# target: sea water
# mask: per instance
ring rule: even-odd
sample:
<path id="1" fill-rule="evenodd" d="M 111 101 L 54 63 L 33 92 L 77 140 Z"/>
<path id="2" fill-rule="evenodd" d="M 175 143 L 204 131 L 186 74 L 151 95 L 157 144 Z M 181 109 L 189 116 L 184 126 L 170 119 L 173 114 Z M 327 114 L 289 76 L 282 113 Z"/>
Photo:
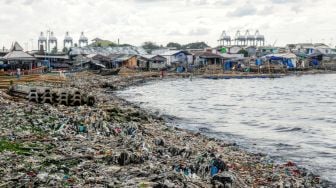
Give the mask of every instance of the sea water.
<path id="1" fill-rule="evenodd" d="M 175 116 L 174 124 L 187 129 L 206 132 L 206 134 L 215 136 L 225 140 L 231 140 L 248 149 L 265 153 L 275 158 L 285 160 L 292 160 L 311 171 L 320 175 L 325 179 L 336 182 L 336 74 L 292 76 L 274 79 L 225 79 L 221 80 L 199 79 L 182 79 L 151 82 L 141 86 L 133 87 L 118 92 L 118 95 L 147 109 L 160 114 Z"/>

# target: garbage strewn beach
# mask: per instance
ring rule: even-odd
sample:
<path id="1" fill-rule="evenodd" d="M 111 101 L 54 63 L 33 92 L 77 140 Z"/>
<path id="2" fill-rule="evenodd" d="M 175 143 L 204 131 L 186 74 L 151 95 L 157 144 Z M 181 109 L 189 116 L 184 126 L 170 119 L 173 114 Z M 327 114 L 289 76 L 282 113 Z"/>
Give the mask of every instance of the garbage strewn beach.
<path id="1" fill-rule="evenodd" d="M 33 87 L 40 86 L 70 88 L 74 88 L 95 96 L 96 102 L 93 106 L 68 106 L 56 104 L 29 102 L 28 100 L 11 96 L 4 91 L 0 91 L 0 120 L 1 124 L 0 129 L 0 187 L 60 187 L 64 186 L 87 187 L 226 187 L 329 187 L 328 182 L 321 181 L 319 176 L 308 173 L 291 161 L 281 164 L 275 164 L 267 155 L 249 153 L 241 149 L 233 143 L 227 143 L 220 140 L 212 139 L 197 133 L 166 126 L 163 120 L 114 95 L 113 90 L 149 80 L 157 79 L 155 75 L 140 75 L 127 77 L 113 76 L 102 76 L 81 73 L 62 84 L 42 83 L 44 82 L 29 84 Z"/>

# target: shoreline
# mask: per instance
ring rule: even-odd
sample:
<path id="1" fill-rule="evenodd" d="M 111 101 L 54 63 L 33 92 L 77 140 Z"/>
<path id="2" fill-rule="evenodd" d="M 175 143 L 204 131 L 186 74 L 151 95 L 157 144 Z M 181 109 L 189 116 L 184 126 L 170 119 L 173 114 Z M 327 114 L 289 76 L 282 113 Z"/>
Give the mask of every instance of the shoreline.
<path id="1" fill-rule="evenodd" d="M 285 157 L 274 157 L 264 153 L 257 149 L 256 148 L 252 149 L 246 145 L 241 145 L 237 143 L 234 139 L 221 139 L 215 135 L 209 134 L 205 131 L 200 130 L 196 129 L 191 129 L 177 125 L 178 126 L 171 126 L 180 130 L 186 131 L 191 133 L 197 135 L 201 134 L 207 138 L 214 140 L 217 142 L 226 142 L 226 144 L 236 147 L 238 149 L 253 155 L 262 155 L 266 157 L 270 157 L 269 159 L 275 163 L 280 164 L 284 164 L 287 162 L 296 162 L 289 160 Z M 269 79 L 300 76 L 313 75 L 336 74 L 336 71 L 309 71 L 311 72 L 306 72 L 292 73 L 288 74 L 277 77 L 269 77 L 268 74 L 255 77 L 252 74 L 252 77 L 247 76 L 246 80 L 247 79 L 261 79 L 265 78 Z M 142 108 L 141 104 L 135 103 L 128 101 L 122 97 L 120 99 L 124 100 L 132 105 L 136 106 L 137 108 L 141 108 L 146 111 L 152 115 L 163 119 L 167 124 L 173 124 L 177 117 L 166 114 L 161 114 L 157 115 L 158 111 L 151 111 L 150 109 Z M 145 82 L 141 82 L 134 85 L 134 84 L 129 87 L 140 87 L 144 84 L 151 84 L 151 82 L 164 81 L 173 81 L 181 78 L 185 79 L 189 76 L 184 76 L 178 75 L 180 76 L 167 78 L 163 80 L 150 80 Z M 336 186 L 336 182 L 329 181 L 322 178 L 321 181 L 324 186 L 331 187 Z M 305 173 L 313 173 L 305 167 L 299 166 L 297 167 Z M 208 76 L 195 76 L 195 78 L 200 79 L 214 79 L 212 78 L 208 78 Z M 227 77 L 231 75 L 226 75 L 224 76 L 220 76 L 214 80 L 228 79 Z M 245 77 L 242 78 L 238 75 L 233 75 L 230 79 L 245 79 Z M 318 173 L 314 173 L 310 175 L 318 177 Z M 122 89 L 120 90 L 127 89 L 127 87 Z M 168 125 L 166 126 L 170 126 L 172 125 Z"/>
<path id="2" fill-rule="evenodd" d="M 195 75 L 195 78 L 202 79 L 215 79 L 215 80 L 228 79 L 271 79 L 289 77 L 296 76 L 315 75 L 332 74 L 336 74 L 336 71 L 324 70 L 313 70 L 309 71 L 301 71 L 289 72 L 286 74 L 263 74 L 255 73 L 251 74 L 241 73 L 235 73 L 223 74 L 215 75 L 215 78 L 213 76 L 201 75 Z M 145 111 L 151 115 L 163 120 L 166 124 L 169 123 L 171 124 L 177 117 L 164 114 L 160 114 L 159 116 L 155 113 L 146 109 L 141 108 L 139 104 L 132 103 L 121 97 L 117 96 L 115 92 L 126 89 L 129 87 L 140 87 L 144 84 L 150 84 L 151 82 L 162 81 L 167 81 L 179 79 L 185 79 L 189 78 L 190 74 L 174 74 L 166 76 L 164 79 L 153 79 L 143 80 L 138 82 L 132 83 L 126 86 L 113 91 L 113 94 L 122 100 L 137 108 L 140 108 Z M 188 132 L 192 134 L 198 135 L 200 134 L 205 137 L 212 140 L 216 140 L 216 142 L 226 142 L 225 144 L 233 146 L 238 149 L 253 155 L 257 154 L 258 155 L 263 155 L 270 158 L 273 162 L 274 157 L 271 157 L 263 153 L 258 150 L 250 150 L 245 146 L 242 147 L 233 140 L 224 140 L 216 137 L 212 135 L 206 135 L 206 133 L 199 130 L 193 130 L 185 128 L 180 128 L 178 125 L 175 129 Z M 322 179 L 320 183 L 327 185 L 328 187 L 335 186 L 336 182 L 332 182 Z M 292 162 L 285 157 L 281 157 L 281 159 L 277 161 L 279 165 L 280 163 L 284 164 L 287 162 Z M 299 169 L 305 173 L 310 172 L 307 168 L 298 166 Z M 315 176 L 320 178 L 318 174 L 309 174 Z"/>
<path id="3" fill-rule="evenodd" d="M 32 130 L 25 130 L 25 134 L 17 133 L 13 142 L 24 145 L 28 143 L 40 146 L 32 150 L 29 157 L 18 155 L 17 151 L 6 152 L 4 156 L 8 160 L 22 159 L 26 163 L 31 164 L 32 156 L 38 156 L 35 162 L 36 166 L 32 165 L 28 168 L 22 167 L 18 169 L 12 166 L 13 169 L 0 179 L 0 186 L 9 181 L 14 185 L 21 185 L 22 178 L 27 183 L 34 182 L 38 185 L 50 186 L 63 184 L 79 186 L 97 185 L 114 186 L 147 186 L 151 187 L 167 185 L 169 187 L 175 186 L 192 185 L 196 187 L 212 187 L 211 178 L 208 169 L 211 153 L 217 157 L 221 155 L 229 170 L 222 173 L 223 177 L 230 177 L 233 183 L 232 187 L 287 186 L 297 186 L 320 187 L 331 186 L 330 182 L 320 181 L 319 176 L 309 174 L 292 162 L 281 165 L 276 165 L 269 162 L 265 154 L 254 154 L 241 150 L 234 144 L 225 142 L 188 130 L 169 127 L 163 118 L 154 115 L 134 104 L 115 95 L 114 91 L 141 84 L 158 79 L 157 75 L 137 76 L 123 78 L 119 77 L 105 77 L 87 74 L 71 81 L 68 85 L 82 90 L 95 92 L 99 102 L 93 107 L 75 107 L 55 106 L 44 104 L 34 104 L 21 100 L 15 102 L 9 97 L 0 92 L 0 102 L 5 104 L 9 109 L 20 108 L 19 112 L 0 109 L 7 115 L 24 114 L 22 120 L 29 119 L 34 120 L 33 115 L 37 119 L 47 116 L 54 116 L 55 121 L 63 123 L 63 127 L 56 130 L 54 121 L 47 126 L 31 123 Z M 83 117 L 89 130 L 87 134 L 77 134 L 73 127 L 75 123 L 69 123 L 62 119 L 76 118 L 79 114 L 91 117 L 96 115 L 102 124 L 97 126 L 91 127 L 93 120 Z M 195 177 L 187 176 L 175 172 L 171 167 L 183 163 L 195 173 Z M 12 130 L 10 118 L 0 120 L 6 123 L 2 128 L 1 137 L 8 136 Z M 21 172 L 21 176 L 15 180 L 10 180 L 10 176 L 18 173 L 13 170 Z M 17 127 L 24 128 L 31 127 L 23 124 L 16 123 Z M 46 156 L 39 157 L 45 153 L 50 153 L 51 159 Z M 41 130 L 38 135 L 35 130 L 38 126 Z M 100 169 L 94 173 L 89 173 L 93 169 Z M 42 107 L 42 114 L 31 112 L 36 110 L 41 112 Z M 51 145 L 48 149 L 42 146 L 46 144 Z M 35 137 L 35 141 L 30 141 L 29 138 Z M 203 161 L 198 160 L 201 156 Z M 217 181 L 218 186 L 221 181 Z M 7 163 L 3 166 L 8 167 Z"/>
<path id="4" fill-rule="evenodd" d="M 332 74 L 336 74 L 336 71 L 326 70 L 311 70 L 309 71 L 299 71 L 283 73 L 270 73 L 272 74 L 251 73 L 233 72 L 222 74 L 204 74 L 182 73 L 169 73 L 165 74 L 163 80 L 167 79 L 180 78 L 190 78 L 191 75 L 193 78 L 212 79 L 219 79 L 217 80 L 224 79 L 260 79 L 277 78 L 281 78 L 294 76 L 315 75 Z M 106 84 L 102 87 L 105 88 L 109 87 L 113 90 L 118 90 L 126 88 L 132 86 L 138 86 L 145 82 L 147 82 L 153 80 L 158 80 L 156 79 L 162 80 L 159 73 L 151 72 L 147 75 L 141 77 L 141 73 L 138 73 L 138 75 L 134 77 L 130 77 L 125 79 L 130 79 L 130 81 L 125 81 L 128 83 L 126 84 L 118 84 L 118 88 L 112 85 Z"/>

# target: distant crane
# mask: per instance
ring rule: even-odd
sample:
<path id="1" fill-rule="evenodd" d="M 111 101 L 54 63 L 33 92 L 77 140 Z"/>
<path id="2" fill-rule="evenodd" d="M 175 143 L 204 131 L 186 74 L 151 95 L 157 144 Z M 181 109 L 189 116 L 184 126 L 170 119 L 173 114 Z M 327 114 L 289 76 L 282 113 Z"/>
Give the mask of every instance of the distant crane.
<path id="1" fill-rule="evenodd" d="M 265 36 L 260 34 L 259 31 L 260 30 L 256 30 L 255 34 L 250 34 L 250 31 L 248 30 L 245 31 L 245 35 L 242 34 L 240 30 L 237 30 L 233 39 L 231 39 L 230 35 L 227 35 L 226 31 L 224 31 L 222 32 L 218 41 L 220 46 L 231 45 L 232 40 L 234 43 L 234 45 L 244 46 L 248 45 L 259 46 L 264 46 L 265 44 Z M 277 42 L 277 39 L 276 42 L 274 44 Z"/>
<path id="2" fill-rule="evenodd" d="M 218 40 L 220 44 L 220 46 L 231 45 L 231 37 L 226 34 L 226 31 L 223 31 L 221 35 L 219 40 Z"/>

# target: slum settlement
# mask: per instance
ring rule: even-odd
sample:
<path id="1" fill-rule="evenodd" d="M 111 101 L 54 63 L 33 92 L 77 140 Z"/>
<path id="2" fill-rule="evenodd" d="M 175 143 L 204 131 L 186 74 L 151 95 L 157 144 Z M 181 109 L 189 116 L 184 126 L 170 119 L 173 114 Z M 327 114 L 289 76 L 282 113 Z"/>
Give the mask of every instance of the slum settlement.
<path id="1" fill-rule="evenodd" d="M 73 47 L 72 39 L 67 32 L 64 42 L 64 49 L 61 53 L 57 49 L 57 39 L 53 35 L 48 39 L 41 34 L 39 40 L 40 49 L 32 52 L 25 51 L 16 41 L 9 50 L 4 49 L 0 51 L 0 113 L 0 153 L 0 187 L 61 187 L 65 186 L 84 187 L 261 187 L 326 187 L 331 186 L 329 182 L 321 180 L 319 176 L 310 173 L 296 165 L 294 161 L 274 162 L 268 155 L 247 152 L 234 143 L 230 143 L 207 137 L 200 132 L 193 132 L 167 126 L 165 117 L 158 117 L 116 96 L 113 91 L 152 80 L 184 77 L 194 75 L 210 77 L 231 76 L 261 76 L 277 74 L 285 75 L 294 72 L 322 72 L 335 70 L 335 57 L 332 49 L 322 44 L 303 44 L 289 45 L 285 48 L 280 48 L 260 46 L 222 45 L 217 48 L 193 49 L 175 49 L 165 48 L 149 51 L 135 46 L 101 46 L 106 40 L 96 38 L 90 46 L 86 37 L 82 34 L 77 47 Z"/>
<path id="2" fill-rule="evenodd" d="M 292 71 L 323 70 L 336 70 L 336 49 L 328 46 L 322 43 L 311 44 L 307 43 L 289 44 L 283 47 L 267 46 L 264 45 L 265 38 L 257 31 L 255 35 L 250 35 L 248 31 L 245 35 L 236 34 L 236 38 L 233 39 L 224 32 L 219 41 L 219 46 L 212 48 L 204 43 L 193 43 L 179 47 L 167 45 L 167 47 L 160 47 L 153 49 L 146 49 L 145 46 L 141 47 L 137 47 L 130 45 L 119 45 L 106 40 L 95 38 L 90 45 L 83 32 L 75 45 L 73 39 L 67 31 L 63 41 L 62 52 L 59 51 L 59 46 L 53 32 L 47 37 L 41 32 L 38 41 L 39 50 L 25 52 L 16 41 L 9 50 L 3 48 L 0 52 L 0 69 L 12 75 L 16 73 L 17 69 L 21 70 L 20 74 L 37 73 L 45 71 L 72 71 L 95 70 L 105 74 L 112 73 L 117 74 L 114 70 L 123 68 L 135 71 L 156 71 L 165 70 L 169 72 L 182 73 L 188 73 L 208 75 L 232 73 L 261 74 L 272 74 L 281 73 L 285 74 Z M 111 71 L 103 71 L 107 69 Z"/>

